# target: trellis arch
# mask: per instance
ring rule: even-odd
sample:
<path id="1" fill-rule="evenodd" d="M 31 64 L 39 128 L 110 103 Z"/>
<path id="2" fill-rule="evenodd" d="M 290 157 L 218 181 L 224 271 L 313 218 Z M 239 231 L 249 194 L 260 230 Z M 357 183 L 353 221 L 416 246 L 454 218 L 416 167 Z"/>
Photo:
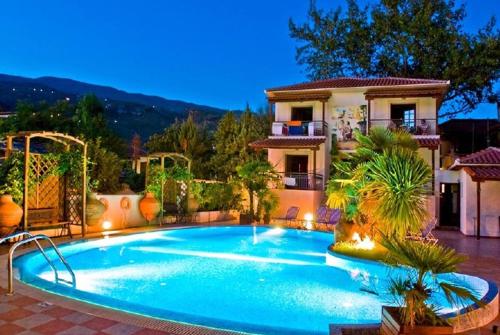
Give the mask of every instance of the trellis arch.
<path id="1" fill-rule="evenodd" d="M 187 169 L 190 174 L 191 170 L 191 166 L 192 162 L 189 158 L 182 154 L 173 152 L 155 152 L 147 155 L 146 164 L 145 185 L 148 185 L 148 177 L 150 165 L 150 161 L 159 159 L 161 168 L 164 169 L 165 167 L 165 159 L 169 159 L 175 162 L 181 160 L 187 163 Z M 164 188 L 165 184 L 164 184 L 161 191 L 162 199 L 159 199 L 161 203 L 161 211 L 163 216 L 164 205 L 164 201 L 165 193 Z M 189 188 L 188 186 L 185 194 L 186 200 L 189 196 Z"/>
<path id="2" fill-rule="evenodd" d="M 29 209 L 36 209 L 47 205 L 52 206 L 56 206 L 58 216 L 62 216 L 72 224 L 81 226 L 82 236 L 85 236 L 86 230 L 86 220 L 85 216 L 87 185 L 87 144 L 78 138 L 70 135 L 56 132 L 46 131 L 22 131 L 6 137 L 7 142 L 5 156 L 7 158 L 13 153 L 13 143 L 14 139 L 19 138 L 24 140 L 24 177 L 23 200 L 23 217 L 22 226 L 25 231 L 29 229 L 28 225 L 29 215 Z M 82 149 L 81 162 L 81 185 L 76 185 L 76 181 L 65 176 L 64 184 L 52 177 L 43 182 L 35 184 L 35 188 L 34 197 L 30 197 L 30 179 L 32 175 L 38 178 L 51 169 L 60 162 L 51 159 L 44 159 L 43 154 L 31 153 L 31 139 L 42 138 L 64 145 L 66 151 L 69 151 L 72 145 L 79 145 Z M 62 197 L 58 196 L 62 193 Z"/>

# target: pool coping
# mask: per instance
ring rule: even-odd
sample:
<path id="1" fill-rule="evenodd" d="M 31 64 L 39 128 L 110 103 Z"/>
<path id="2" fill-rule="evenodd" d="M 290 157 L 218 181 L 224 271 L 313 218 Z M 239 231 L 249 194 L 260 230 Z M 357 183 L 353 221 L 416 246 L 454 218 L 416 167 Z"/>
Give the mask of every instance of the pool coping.
<path id="1" fill-rule="evenodd" d="M 492 281 L 487 280 L 477 276 L 469 275 L 470 276 L 479 278 L 488 283 L 488 290 L 485 295 L 481 298 L 480 302 L 484 304 L 482 309 L 476 302 L 470 305 L 460 309 L 459 311 L 445 314 L 442 316 L 447 319 L 453 324 L 453 333 L 461 333 L 482 327 L 493 321 L 499 314 L 499 300 L 500 302 L 499 290 L 496 284 Z M 337 253 L 329 249 L 327 250 L 328 254 L 341 259 L 369 264 L 379 264 L 383 262 L 373 260 L 361 259 Z"/>

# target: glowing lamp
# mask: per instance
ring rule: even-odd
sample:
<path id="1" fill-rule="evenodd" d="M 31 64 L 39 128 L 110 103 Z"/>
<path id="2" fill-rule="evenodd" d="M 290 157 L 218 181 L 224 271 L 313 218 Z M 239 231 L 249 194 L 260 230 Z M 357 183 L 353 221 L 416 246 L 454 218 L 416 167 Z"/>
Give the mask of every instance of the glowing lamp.
<path id="1" fill-rule="evenodd" d="M 105 230 L 107 230 L 111 228 L 112 226 L 112 222 L 109 220 L 104 220 L 102 224 L 102 228 Z"/>
<path id="2" fill-rule="evenodd" d="M 313 223 L 312 225 L 313 218 L 314 218 L 312 213 L 306 213 L 304 216 L 305 221 L 304 225 L 306 229 L 311 230 L 313 227 Z"/>

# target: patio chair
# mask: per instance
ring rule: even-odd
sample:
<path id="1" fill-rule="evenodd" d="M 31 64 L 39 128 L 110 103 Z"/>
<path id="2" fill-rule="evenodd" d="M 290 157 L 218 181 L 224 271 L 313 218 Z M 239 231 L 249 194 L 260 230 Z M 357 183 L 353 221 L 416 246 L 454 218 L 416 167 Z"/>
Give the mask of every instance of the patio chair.
<path id="1" fill-rule="evenodd" d="M 330 230 L 334 231 L 336 226 L 340 221 L 341 217 L 341 210 L 339 209 L 331 209 L 329 212 L 328 216 L 327 214 L 327 220 L 325 224 L 325 226 L 326 230 Z"/>
<path id="2" fill-rule="evenodd" d="M 327 215 L 329 211 L 328 207 L 323 205 L 319 207 L 318 208 L 315 215 L 315 217 L 314 224 L 319 226 L 324 225 L 326 225 L 327 221 Z"/>
<path id="3" fill-rule="evenodd" d="M 421 229 L 420 233 L 410 233 L 407 235 L 407 239 L 435 244 L 439 241 L 438 240 L 432 233 L 435 228 L 437 224 L 437 218 L 432 218 L 423 229 Z"/>
<path id="4" fill-rule="evenodd" d="M 291 207 L 289 207 L 286 213 L 285 217 L 277 218 L 273 218 L 273 221 L 284 221 L 287 226 L 290 226 L 291 223 L 297 221 L 298 211 L 299 213 L 299 207 L 293 206 Z"/>

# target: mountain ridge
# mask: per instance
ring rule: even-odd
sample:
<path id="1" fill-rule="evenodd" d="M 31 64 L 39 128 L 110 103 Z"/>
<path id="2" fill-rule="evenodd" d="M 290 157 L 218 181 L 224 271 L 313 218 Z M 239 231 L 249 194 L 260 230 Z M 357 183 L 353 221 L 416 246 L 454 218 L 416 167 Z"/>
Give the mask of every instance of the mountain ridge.
<path id="1" fill-rule="evenodd" d="M 33 103 L 45 102 L 50 103 L 64 99 L 72 101 L 76 101 L 86 94 L 95 94 L 105 106 L 108 123 L 118 134 L 128 140 L 137 132 L 143 138 L 147 138 L 154 133 L 160 132 L 177 119 L 185 119 L 189 113 L 193 113 L 198 121 L 205 122 L 212 128 L 227 110 L 215 107 L 166 98 L 160 96 L 137 93 L 132 93 L 109 86 L 88 83 L 69 78 L 63 78 L 51 76 L 44 76 L 36 78 L 32 78 L 6 74 L 0 74 L 0 110 L 13 111 L 18 101 L 25 101 Z"/>

